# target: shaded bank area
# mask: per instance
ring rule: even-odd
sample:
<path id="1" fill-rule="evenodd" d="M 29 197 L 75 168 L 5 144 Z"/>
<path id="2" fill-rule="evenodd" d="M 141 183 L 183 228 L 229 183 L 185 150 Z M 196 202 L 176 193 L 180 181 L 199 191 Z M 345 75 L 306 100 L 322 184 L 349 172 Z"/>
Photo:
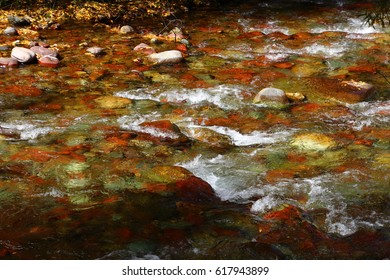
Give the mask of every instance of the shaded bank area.
<path id="1" fill-rule="evenodd" d="M 219 0 L 151 0 L 99 0 L 95 1 L 87 0 L 68 0 L 64 1 L 52 0 L 48 1 L 40 0 L 36 1 L 26 0 L 0 0 L 1 18 L 8 15 L 25 15 L 29 17 L 33 26 L 37 28 L 46 28 L 55 23 L 61 23 L 65 21 L 81 21 L 109 23 L 114 23 L 125 22 L 147 18 L 153 18 L 161 20 L 165 22 L 174 19 L 179 18 L 193 9 L 199 8 L 210 7 L 214 9 L 219 9 L 231 5 L 237 6 L 251 3 L 265 3 L 270 1 L 250 1 L 228 0 L 223 1 Z M 288 1 L 273 1 L 281 6 L 293 2 L 307 7 L 311 6 L 327 4 L 332 5 L 336 2 L 345 4 L 346 3 L 353 5 L 357 3 L 361 6 L 363 21 L 372 26 L 379 23 L 383 27 L 390 23 L 390 1 L 386 0 L 375 0 L 367 1 L 363 4 L 358 1 L 301 1 L 292 0 Z"/>

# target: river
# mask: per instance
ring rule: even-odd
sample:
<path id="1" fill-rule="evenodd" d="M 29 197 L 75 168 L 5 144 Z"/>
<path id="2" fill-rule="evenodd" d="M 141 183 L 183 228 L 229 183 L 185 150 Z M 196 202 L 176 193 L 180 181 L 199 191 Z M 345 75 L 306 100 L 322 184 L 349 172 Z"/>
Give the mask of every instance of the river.
<path id="1" fill-rule="evenodd" d="M 250 1 L 238 6 L 227 6 L 219 10 L 206 9 L 192 12 L 181 20 L 162 23 L 137 22 L 132 24 L 135 33 L 120 34 L 115 26 L 80 24 L 64 24 L 60 30 L 46 30 L 19 36 L 0 36 L 1 56 L 9 56 L 13 41 L 23 46 L 23 40 L 44 42 L 57 49 L 61 57 L 60 65 L 52 69 L 33 63 L 0 70 L 0 258 L 5 259 L 382 259 L 390 257 L 390 107 L 389 28 L 365 26 L 360 15 L 365 6 L 355 2 L 296 1 Z M 165 65 L 149 65 L 145 51 L 133 51 L 141 43 L 146 43 L 159 52 L 174 49 L 184 51 L 184 62 Z M 300 93 L 305 99 L 290 98 L 287 104 L 254 103 L 254 98 L 263 88 L 278 88 L 287 93 Z M 149 40 L 163 30 L 168 31 L 176 27 L 182 28 L 186 41 L 160 36 L 161 43 L 153 44 Z M 92 46 L 104 47 L 104 53 L 96 56 L 87 53 L 86 49 Z"/>

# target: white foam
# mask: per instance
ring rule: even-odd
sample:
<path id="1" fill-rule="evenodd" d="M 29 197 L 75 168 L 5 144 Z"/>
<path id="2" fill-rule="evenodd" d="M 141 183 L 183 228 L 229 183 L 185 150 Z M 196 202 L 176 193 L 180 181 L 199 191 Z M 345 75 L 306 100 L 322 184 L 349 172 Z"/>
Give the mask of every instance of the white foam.
<path id="1" fill-rule="evenodd" d="M 242 155 L 236 155 L 240 159 L 232 160 L 227 156 L 221 155 L 211 158 L 207 158 L 200 155 L 188 162 L 178 163 L 177 165 L 185 168 L 192 172 L 195 176 L 199 177 L 209 183 L 220 198 L 224 201 L 244 202 L 256 195 L 263 195 L 263 191 L 255 187 L 250 187 L 254 185 L 253 179 L 254 180 L 258 174 L 255 172 L 248 169 L 248 167 L 251 163 L 249 158 Z"/>
<path id="2" fill-rule="evenodd" d="M 326 58 L 339 57 L 343 55 L 348 49 L 348 44 L 344 43 L 334 43 L 329 46 L 327 45 L 323 45 L 316 43 L 313 44 L 302 49 L 301 52 L 304 53 L 315 56 L 319 55 Z"/>
<path id="3" fill-rule="evenodd" d="M 349 125 L 355 130 L 360 131 L 366 127 L 374 126 L 389 127 L 390 121 L 390 101 L 382 101 L 384 102 L 378 101 L 380 102 L 363 102 L 355 104 L 348 104 L 347 107 L 353 110 L 354 114 L 353 118 L 348 118 L 344 117 L 344 121 Z"/>
<path id="4" fill-rule="evenodd" d="M 288 131 L 266 132 L 262 131 L 254 131 L 249 134 L 243 134 L 237 131 L 227 127 L 219 126 L 204 126 L 218 133 L 228 136 L 232 141 L 234 145 L 239 146 L 246 146 L 267 144 L 271 144 L 287 140 L 287 138 L 293 134 L 292 130 Z"/>
<path id="5" fill-rule="evenodd" d="M 20 140 L 33 140 L 50 133 L 54 131 L 54 129 L 50 127 L 42 126 L 38 124 L 18 122 L 14 122 L 16 123 L 1 123 L 0 126 L 2 128 L 10 131 L 20 135 Z"/>
<path id="6" fill-rule="evenodd" d="M 243 87 L 231 85 L 220 85 L 212 88 L 202 89 L 199 88 L 195 89 L 187 89 L 159 91 L 155 90 L 156 91 L 145 92 L 145 89 L 138 89 L 136 90 L 119 92 L 115 94 L 117 96 L 135 100 L 150 100 L 159 101 L 163 100 L 168 102 L 177 103 L 182 103 L 184 102 L 189 105 L 198 105 L 210 103 L 215 105 L 223 109 L 239 109 L 242 105 L 242 93 Z"/>
<path id="7" fill-rule="evenodd" d="M 344 32 L 352 34 L 371 34 L 383 32 L 382 28 L 377 27 L 373 27 L 366 24 L 364 22 L 361 18 L 354 18 L 352 17 L 347 19 L 347 22 L 343 23 L 340 23 L 332 25 L 314 28 L 310 31 L 313 33 L 320 33 L 329 31 L 338 32 Z"/>

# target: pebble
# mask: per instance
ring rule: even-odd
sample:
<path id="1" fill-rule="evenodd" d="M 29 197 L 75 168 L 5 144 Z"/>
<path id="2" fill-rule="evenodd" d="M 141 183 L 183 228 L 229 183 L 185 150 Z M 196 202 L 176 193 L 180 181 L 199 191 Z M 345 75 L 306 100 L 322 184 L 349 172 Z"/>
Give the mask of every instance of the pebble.
<path id="1" fill-rule="evenodd" d="M 124 34 L 134 33 L 134 29 L 130 26 L 129 25 L 125 25 L 121 27 L 119 31 L 119 33 Z"/>
<path id="2" fill-rule="evenodd" d="M 181 52 L 177 50 L 170 50 L 168 51 L 161 52 L 159 53 L 155 53 L 148 56 L 149 59 L 156 64 L 169 64 L 181 62 L 183 60 L 183 56 Z"/>
<path id="3" fill-rule="evenodd" d="M 8 27 L 3 31 L 4 35 L 11 36 L 17 35 L 18 34 L 16 29 L 13 27 Z"/>
<path id="4" fill-rule="evenodd" d="M 22 63 L 28 63 L 33 61 L 36 57 L 35 53 L 29 49 L 22 47 L 14 47 L 11 52 L 11 57 L 16 59 L 17 60 Z"/>

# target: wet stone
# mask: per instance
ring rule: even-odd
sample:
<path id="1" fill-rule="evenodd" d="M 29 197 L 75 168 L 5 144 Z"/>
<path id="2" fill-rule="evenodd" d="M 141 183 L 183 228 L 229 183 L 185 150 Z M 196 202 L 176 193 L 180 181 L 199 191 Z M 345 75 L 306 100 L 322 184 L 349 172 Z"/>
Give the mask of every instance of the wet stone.
<path id="1" fill-rule="evenodd" d="M 137 52 L 138 52 L 148 55 L 155 53 L 155 52 L 154 48 L 144 43 L 142 43 L 138 45 L 132 49 Z"/>
<path id="2" fill-rule="evenodd" d="M 132 103 L 130 99 L 120 97 L 110 96 L 103 96 L 95 99 L 94 101 L 97 105 L 99 107 L 103 109 L 117 109 L 124 108 L 131 104 Z"/>
<path id="3" fill-rule="evenodd" d="M 119 31 L 120 34 L 125 34 L 134 33 L 134 28 L 132 28 L 132 27 L 128 25 L 125 25 L 121 27 Z"/>
<path id="4" fill-rule="evenodd" d="M 54 50 L 47 48 L 46 48 L 42 46 L 34 46 L 29 49 L 32 51 L 39 57 L 47 56 L 56 57 L 58 56 L 58 53 Z"/>
<path id="5" fill-rule="evenodd" d="M 10 36 L 14 36 L 18 34 L 16 29 L 13 27 L 8 27 L 3 31 L 4 35 Z"/>
<path id="6" fill-rule="evenodd" d="M 162 52 L 159 53 L 155 53 L 148 56 L 148 57 L 153 63 L 158 64 L 172 64 L 181 62 L 183 60 L 183 56 L 181 52 L 177 50 L 171 50 Z"/>
<path id="7" fill-rule="evenodd" d="M 256 95 L 253 101 L 253 103 L 271 102 L 275 102 L 283 104 L 287 104 L 288 103 L 288 99 L 284 91 L 280 89 L 274 88 L 264 88 Z"/>
<path id="8" fill-rule="evenodd" d="M 20 47 L 15 47 L 12 49 L 11 56 L 17 60 L 22 63 L 27 63 L 31 62 L 35 60 L 36 56 L 34 52 L 26 48 Z"/>
<path id="9" fill-rule="evenodd" d="M 9 67 L 17 67 L 19 64 L 18 60 L 14 58 L 0 58 L 0 65 L 1 65 Z"/>
<path id="10" fill-rule="evenodd" d="M 27 26 L 31 24 L 31 21 L 26 17 L 22 17 L 11 15 L 10 14 L 7 18 L 9 23 L 14 26 Z"/>
<path id="11" fill-rule="evenodd" d="M 96 56 L 104 54 L 104 48 L 96 46 L 92 47 L 91 47 L 86 50 L 89 53 Z"/>
<path id="12" fill-rule="evenodd" d="M 43 66 L 48 67 L 53 67 L 53 68 L 58 66 L 60 62 L 58 58 L 50 55 L 45 55 L 38 59 L 38 63 Z"/>
<path id="13" fill-rule="evenodd" d="M 321 151 L 327 150 L 336 147 L 336 142 L 330 137 L 320 133 L 305 133 L 307 134 L 302 134 L 295 137 L 291 143 L 291 145 L 300 149 L 306 150 Z"/>

